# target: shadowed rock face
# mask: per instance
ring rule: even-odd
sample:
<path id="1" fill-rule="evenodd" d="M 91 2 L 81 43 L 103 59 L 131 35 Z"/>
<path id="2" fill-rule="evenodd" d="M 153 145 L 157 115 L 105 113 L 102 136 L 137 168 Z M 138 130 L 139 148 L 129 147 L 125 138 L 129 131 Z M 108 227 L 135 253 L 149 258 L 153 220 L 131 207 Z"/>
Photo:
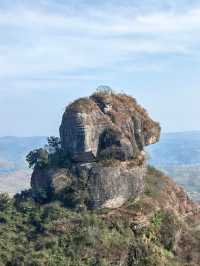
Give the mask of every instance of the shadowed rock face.
<path id="1" fill-rule="evenodd" d="M 158 141 L 160 136 L 160 126 L 149 117 L 146 111 L 137 104 L 134 98 L 128 96 L 123 94 L 118 94 L 101 92 L 95 94 L 88 98 L 83 98 L 76 101 L 67 107 L 62 120 L 60 131 L 61 140 L 63 149 L 69 154 L 71 158 L 78 162 L 90 162 L 95 159 L 110 158 L 121 160 L 123 161 L 137 158 L 143 150 L 146 145 L 152 144 Z"/>

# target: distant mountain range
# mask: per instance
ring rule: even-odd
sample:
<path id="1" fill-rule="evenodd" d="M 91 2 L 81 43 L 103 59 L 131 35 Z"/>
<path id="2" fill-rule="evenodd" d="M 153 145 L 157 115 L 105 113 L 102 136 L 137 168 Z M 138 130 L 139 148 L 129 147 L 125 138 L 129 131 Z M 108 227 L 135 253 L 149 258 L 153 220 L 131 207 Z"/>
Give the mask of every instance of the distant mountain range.
<path id="1" fill-rule="evenodd" d="M 173 177 L 176 182 L 184 186 L 194 200 L 200 200 L 200 131 L 194 132 L 168 133 L 162 135 L 159 143 L 150 146 L 146 149 L 150 158 L 149 163 L 161 169 Z M 6 191 L 12 194 L 29 187 L 30 179 L 30 170 L 25 162 L 25 158 L 28 152 L 36 148 L 44 146 L 46 143 L 46 137 L 2 137 L 0 140 L 0 191 Z"/>
<path id="2" fill-rule="evenodd" d="M 25 160 L 25 158 L 29 151 L 31 150 L 45 145 L 46 141 L 46 137 L 1 137 L 0 140 L 0 192 L 7 192 L 11 194 L 14 194 L 19 191 L 30 187 L 30 175 L 31 173 Z"/>
<path id="3" fill-rule="evenodd" d="M 148 151 L 150 154 L 150 162 L 154 165 L 162 165 L 160 166 L 167 165 L 191 165 L 200 164 L 200 131 L 196 131 L 192 132 L 169 133 L 162 135 L 160 140 L 157 144 L 149 146 Z"/>
<path id="4" fill-rule="evenodd" d="M 185 188 L 193 199 L 200 201 L 200 131 L 193 131 L 195 132 L 190 132 L 170 133 L 162 135 L 159 143 L 150 146 L 147 150 L 150 158 L 149 163 L 163 170 L 168 174 L 173 177 L 176 182 L 181 185 L 185 187 Z"/>
<path id="5" fill-rule="evenodd" d="M 4 172 L 17 171 L 15 170 L 27 169 L 27 165 L 25 161 L 25 158 L 28 152 L 33 149 L 43 146 L 47 141 L 46 142 L 46 137 L 1 137 L 0 140 L 0 173 Z"/>

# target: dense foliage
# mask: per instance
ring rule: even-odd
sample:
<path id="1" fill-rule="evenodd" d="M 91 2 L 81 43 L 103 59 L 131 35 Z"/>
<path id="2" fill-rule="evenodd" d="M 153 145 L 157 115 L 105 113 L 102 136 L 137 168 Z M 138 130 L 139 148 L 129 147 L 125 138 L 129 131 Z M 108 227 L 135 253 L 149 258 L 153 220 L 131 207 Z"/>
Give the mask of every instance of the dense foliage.
<path id="1" fill-rule="evenodd" d="M 0 220 L 1 225 L 0 230 L 1 239 L 0 244 L 0 261 L 5 265 L 32 265 L 36 265 L 40 266 L 45 265 L 71 265 L 75 266 L 82 265 L 119 265 L 120 258 L 122 253 L 128 254 L 128 265 L 159 265 L 157 264 L 146 264 L 148 259 L 144 257 L 144 254 L 148 255 L 152 260 L 159 261 L 159 253 L 168 251 L 152 242 L 152 246 L 149 250 L 140 236 L 135 236 L 128 222 L 122 219 L 116 220 L 108 219 L 104 219 L 105 214 L 89 213 L 78 213 L 70 210 L 63 207 L 57 202 L 42 206 L 38 206 L 30 198 L 24 200 L 18 199 L 8 206 L 1 215 Z M 154 255 L 153 248 L 159 249 Z M 154 232 L 150 232 L 149 240 Z M 152 256 L 158 256 L 154 259 Z"/>
<path id="2" fill-rule="evenodd" d="M 27 155 L 26 159 L 28 163 L 30 168 L 36 166 L 41 167 L 45 167 L 48 163 L 48 154 L 47 150 L 46 150 L 42 148 L 38 148 L 40 149 L 36 149 L 32 151 Z"/>
<path id="3" fill-rule="evenodd" d="M 170 266 L 193 265 L 187 261 L 183 261 L 174 253 L 173 249 L 175 238 L 175 233 L 182 227 L 182 222 L 175 212 L 163 209 L 157 210 L 156 201 L 160 197 L 159 192 L 165 181 L 162 179 L 162 175 L 150 168 L 146 182 L 146 189 L 144 197 L 137 201 L 130 200 L 126 205 L 119 209 L 114 210 L 78 211 L 66 207 L 65 203 L 58 201 L 54 201 L 47 204 L 40 204 L 33 201 L 29 190 L 15 196 L 12 200 L 5 194 L 0 195 L 0 265 L 11 266 L 41 266 L 45 265 L 52 266 L 97 266 L 116 265 L 132 266 L 136 265 L 143 266 Z M 151 215 L 149 219 L 148 216 L 151 209 Z M 145 200 L 148 197 L 148 206 Z"/>

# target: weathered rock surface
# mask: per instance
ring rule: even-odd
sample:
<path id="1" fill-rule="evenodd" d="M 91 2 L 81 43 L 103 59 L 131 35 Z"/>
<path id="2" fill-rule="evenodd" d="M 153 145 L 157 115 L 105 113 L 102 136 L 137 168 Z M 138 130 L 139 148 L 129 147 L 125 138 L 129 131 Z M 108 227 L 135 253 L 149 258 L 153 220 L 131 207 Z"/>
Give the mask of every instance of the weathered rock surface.
<path id="1" fill-rule="evenodd" d="M 34 197 L 40 199 L 45 199 L 59 193 L 63 190 L 63 188 L 70 184 L 71 180 L 69 176 L 69 172 L 67 169 L 61 168 L 56 168 L 58 169 L 52 168 L 38 168 L 36 167 L 33 172 L 32 175 L 31 180 L 31 184 L 32 192 Z"/>
<path id="2" fill-rule="evenodd" d="M 66 201 L 72 201 L 71 205 L 77 205 L 77 202 L 90 208 L 99 208 L 103 207 L 112 208 L 117 208 L 124 204 L 130 197 L 136 198 L 142 194 L 144 189 L 144 183 L 143 179 L 146 172 L 146 165 L 144 151 L 144 146 L 158 142 L 160 135 L 160 126 L 150 118 L 146 111 L 136 103 L 136 100 L 131 97 L 124 94 L 115 94 L 111 91 L 102 91 L 94 94 L 88 98 L 83 98 L 76 101 L 69 105 L 64 113 L 60 127 L 60 131 L 62 154 L 71 160 L 71 165 L 63 169 L 47 167 L 47 169 L 35 169 L 32 176 L 31 184 L 33 191 L 37 198 L 37 191 L 41 196 L 44 190 L 49 191 L 54 196 L 64 192 L 69 194 L 64 196 Z"/>
<path id="3" fill-rule="evenodd" d="M 38 168 L 34 169 L 31 180 L 32 192 L 33 195 L 36 199 L 41 200 L 51 199 L 57 197 L 67 189 L 72 188 L 73 194 L 79 195 L 83 194 L 87 195 L 87 199 L 82 197 L 81 201 L 85 203 L 89 209 L 93 209 L 102 207 L 111 208 L 117 208 L 124 204 L 130 197 L 136 198 L 142 194 L 144 189 L 144 184 L 143 179 L 146 173 L 146 166 L 145 164 L 137 166 L 133 165 L 131 161 L 122 162 L 116 161 L 112 164 L 108 165 L 104 165 L 101 163 L 79 164 L 73 165 L 71 169 L 45 169 L 47 168 L 42 169 Z M 70 194 L 70 198 L 75 196 Z"/>
<path id="4" fill-rule="evenodd" d="M 79 177 L 84 176 L 86 172 L 87 180 L 87 185 L 89 197 L 89 207 L 92 208 L 106 207 L 107 208 L 117 208 L 123 205 L 130 197 L 135 198 L 142 194 L 144 188 L 144 184 L 143 179 L 146 173 L 146 165 L 137 166 L 133 166 L 128 162 L 117 162 L 113 165 L 105 166 L 99 163 L 94 163 L 88 166 L 86 165 L 80 166 L 77 172 Z"/>
<path id="5" fill-rule="evenodd" d="M 113 158 L 124 161 L 135 158 L 141 153 L 146 145 L 152 144 L 158 141 L 160 136 L 160 126 L 149 117 L 146 111 L 137 104 L 134 98 L 128 96 L 123 94 L 118 94 L 101 92 L 95 94 L 88 98 L 83 98 L 76 101 L 67 107 L 62 119 L 62 123 L 60 127 L 60 135 L 63 148 L 75 162 L 89 162 L 100 158 Z"/>

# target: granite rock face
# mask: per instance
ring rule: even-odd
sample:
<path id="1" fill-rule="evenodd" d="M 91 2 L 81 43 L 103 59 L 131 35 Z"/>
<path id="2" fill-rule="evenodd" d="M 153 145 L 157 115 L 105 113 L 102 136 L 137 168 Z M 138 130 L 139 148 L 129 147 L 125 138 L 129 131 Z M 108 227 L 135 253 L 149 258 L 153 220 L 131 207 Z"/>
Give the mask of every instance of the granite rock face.
<path id="1" fill-rule="evenodd" d="M 61 140 L 63 149 L 67 152 L 72 159 L 77 162 L 90 162 L 97 159 L 108 158 L 113 158 L 124 161 L 136 158 L 143 150 L 146 145 L 152 144 L 158 141 L 160 136 L 160 126 L 149 117 L 146 111 L 137 104 L 134 98 L 128 96 L 123 94 L 105 93 L 94 93 L 90 98 L 83 98 L 76 101 L 67 107 L 62 120 L 60 131 Z"/>
<path id="2" fill-rule="evenodd" d="M 45 169 L 41 169 L 35 168 L 32 176 L 31 183 L 32 189 L 37 198 L 38 191 L 41 196 L 44 191 L 49 191 L 52 197 L 64 192 L 65 203 L 72 201 L 71 205 L 76 205 L 78 201 L 82 207 L 83 204 L 92 209 L 105 207 L 108 208 L 117 208 L 124 204 L 130 197 L 137 198 L 143 193 L 144 185 L 143 179 L 146 173 L 146 167 L 144 147 L 158 141 L 160 136 L 160 125 L 152 120 L 144 109 L 138 105 L 135 99 L 124 94 L 116 94 L 111 91 L 100 91 L 87 98 L 82 98 L 77 100 L 68 106 L 64 112 L 60 129 L 61 147 L 62 153 L 72 163 L 65 168 L 54 167 L 52 170 L 50 165 Z"/>
<path id="3" fill-rule="evenodd" d="M 146 173 L 146 169 L 147 169 L 145 164 L 138 166 L 132 166 L 130 162 L 117 162 L 113 165 L 105 166 L 100 163 L 92 163 L 92 165 L 82 165 L 79 167 L 77 176 L 82 177 L 86 172 L 87 180 L 87 192 L 89 196 L 89 207 L 93 209 L 98 208 L 117 208 L 124 204 L 130 197 L 138 197 L 142 193 L 144 188 L 144 184 L 143 179 Z"/>

